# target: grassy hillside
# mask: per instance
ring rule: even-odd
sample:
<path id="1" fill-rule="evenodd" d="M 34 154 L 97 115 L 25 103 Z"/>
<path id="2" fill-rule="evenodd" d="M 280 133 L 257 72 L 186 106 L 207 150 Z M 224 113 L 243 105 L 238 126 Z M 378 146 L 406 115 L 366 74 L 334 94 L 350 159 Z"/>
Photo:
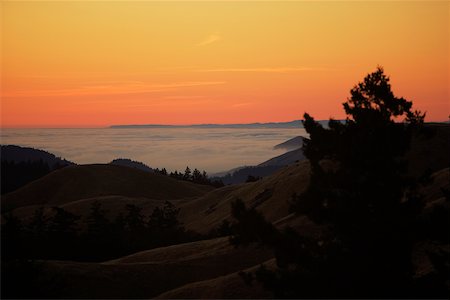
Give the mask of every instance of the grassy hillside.
<path id="1" fill-rule="evenodd" d="M 261 211 L 267 219 L 273 222 L 286 216 L 289 214 L 289 203 L 294 193 L 299 193 L 307 187 L 309 180 L 309 163 L 305 161 L 284 168 L 271 176 L 262 179 L 258 181 L 244 184 L 224 187 L 213 191 L 203 196 L 181 205 L 180 218 L 187 228 L 198 232 L 205 233 L 216 227 L 225 219 L 231 219 L 230 214 L 231 203 L 237 199 L 241 199 L 250 207 L 254 207 Z"/>
<path id="2" fill-rule="evenodd" d="M 62 205 L 73 201 L 90 198 L 113 195 L 117 195 L 129 197 L 141 197 L 159 200 L 169 200 L 193 197 L 199 196 L 212 189 L 211 187 L 198 185 L 187 182 L 181 182 L 166 176 L 158 175 L 127 167 L 112 165 L 90 165 L 70 166 L 56 171 L 27 185 L 16 191 L 2 197 L 2 210 L 5 212 L 19 207 L 33 205 Z"/>
<path id="3" fill-rule="evenodd" d="M 266 249 L 253 247 L 236 249 L 227 243 L 226 238 L 183 244 L 165 248 L 161 248 L 143 252 L 117 260 L 103 263 L 84 263 L 64 261 L 53 261 L 39 262 L 37 269 L 39 281 L 46 284 L 42 297 L 70 298 L 152 298 L 159 294 L 191 282 L 200 281 L 221 276 L 254 266 L 270 258 L 273 254 Z"/>
<path id="4" fill-rule="evenodd" d="M 161 200 L 150 199 L 142 197 L 135 197 L 137 198 L 122 196 L 100 196 L 96 197 L 77 200 L 62 204 L 58 206 L 71 213 L 82 217 L 81 223 L 83 224 L 86 220 L 86 216 L 89 214 L 94 203 L 99 203 L 106 216 L 109 220 L 114 220 L 119 214 L 127 212 L 125 208 L 127 204 L 135 205 L 142 208 L 142 213 L 145 215 L 149 215 L 155 207 L 161 206 L 162 202 Z M 36 210 L 43 205 L 31 205 L 19 207 L 13 210 L 14 215 L 21 219 L 26 223 L 32 218 Z M 44 210 L 45 214 L 49 216 L 55 213 L 52 210 L 51 206 L 46 206 Z M 186 201 L 185 199 L 181 199 L 177 200 L 171 200 L 172 203 L 179 205 Z"/>
<path id="5" fill-rule="evenodd" d="M 258 282 L 254 280 L 251 285 L 245 283 L 239 272 L 236 272 L 210 279 L 187 284 L 172 290 L 170 290 L 161 294 L 156 297 L 158 299 L 236 299 L 270 299 L 274 296 Z M 267 267 L 275 269 L 275 258 L 262 263 Z M 259 266 L 255 266 L 242 270 L 245 272 L 255 272 Z"/>

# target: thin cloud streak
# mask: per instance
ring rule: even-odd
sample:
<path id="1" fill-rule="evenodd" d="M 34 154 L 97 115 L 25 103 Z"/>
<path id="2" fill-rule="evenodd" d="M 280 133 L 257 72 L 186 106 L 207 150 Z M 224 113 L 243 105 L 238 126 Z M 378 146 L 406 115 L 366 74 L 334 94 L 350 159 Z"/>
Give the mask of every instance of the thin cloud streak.
<path id="1" fill-rule="evenodd" d="M 177 100 L 182 99 L 180 100 L 187 99 L 197 99 L 204 98 L 207 96 L 193 95 L 177 95 L 173 96 L 167 96 L 163 97 L 164 99 Z"/>
<path id="2" fill-rule="evenodd" d="M 230 106 L 234 108 L 239 108 L 241 107 L 253 105 L 253 103 L 251 102 L 245 102 L 241 103 L 237 103 Z"/>
<path id="3" fill-rule="evenodd" d="M 175 90 L 182 88 L 201 86 L 219 85 L 227 83 L 224 81 L 196 81 L 192 82 L 180 82 L 164 84 L 127 83 L 126 84 L 106 85 L 85 86 L 77 88 L 71 89 L 43 90 L 19 91 L 7 93 L 2 95 L 4 97 L 16 98 L 25 97 L 40 97 L 63 96 L 99 95 L 131 94 L 160 92 L 165 91 Z"/>
<path id="4" fill-rule="evenodd" d="M 266 67 L 264 68 L 226 68 L 206 69 L 196 70 L 196 72 L 250 72 L 273 73 L 288 73 L 293 72 L 314 71 L 328 71 L 332 69 L 324 68 L 302 67 L 276 67 L 274 68 Z"/>
<path id="5" fill-rule="evenodd" d="M 195 45 L 198 46 L 205 46 L 216 42 L 221 40 L 222 38 L 219 34 L 215 33 L 214 33 L 210 35 L 205 39 L 201 42 Z"/>

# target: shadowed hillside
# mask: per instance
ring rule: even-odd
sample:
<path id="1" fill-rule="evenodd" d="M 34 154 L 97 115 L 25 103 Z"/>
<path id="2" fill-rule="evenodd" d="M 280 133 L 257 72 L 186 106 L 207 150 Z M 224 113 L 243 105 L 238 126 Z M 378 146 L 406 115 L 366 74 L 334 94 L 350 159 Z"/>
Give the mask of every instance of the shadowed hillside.
<path id="1" fill-rule="evenodd" d="M 72 201 L 102 196 L 115 195 L 119 195 L 131 197 L 142 197 L 160 200 L 178 199 L 199 196 L 212 189 L 211 187 L 198 185 L 187 182 L 180 182 L 168 177 L 150 173 L 127 167 L 112 165 L 83 165 L 79 166 L 71 166 L 56 171 L 40 179 L 33 182 L 19 190 L 2 197 L 2 210 L 6 211 L 23 206 L 34 205 L 61 205 Z"/>
<path id="2" fill-rule="evenodd" d="M 298 136 L 293 138 L 292 138 L 284 142 L 274 146 L 274 149 L 284 149 L 289 151 L 301 148 L 303 145 L 304 137 L 300 136 Z"/>
<path id="3" fill-rule="evenodd" d="M 225 219 L 231 220 L 231 203 L 237 199 L 241 199 L 250 207 L 254 207 L 265 214 L 270 221 L 275 221 L 284 217 L 289 214 L 289 203 L 294 193 L 299 193 L 305 189 L 309 181 L 309 163 L 305 161 L 284 168 L 272 175 L 257 181 L 240 185 L 228 186 L 212 191 L 210 193 L 181 205 L 180 218 L 187 228 L 198 232 L 205 233 L 219 225 Z"/>
<path id="4" fill-rule="evenodd" d="M 221 180 L 225 184 L 236 184 L 243 183 L 249 181 L 249 178 L 255 178 L 266 177 L 273 174 L 282 168 L 289 165 L 306 159 L 301 148 L 298 149 L 292 150 L 275 157 L 274 157 L 255 166 L 248 166 L 236 168 L 228 171 L 219 173 L 213 179 Z"/>
<path id="5" fill-rule="evenodd" d="M 36 263 L 36 271 L 41 282 L 46 284 L 46 287 L 38 287 L 35 291 L 37 297 L 78 298 L 152 298 L 163 292 L 191 282 L 199 281 L 224 275 L 256 265 L 270 258 L 273 254 L 266 249 L 255 247 L 236 249 L 229 244 L 226 237 L 212 240 L 183 244 L 142 252 L 116 260 L 103 263 L 83 263 L 64 261 L 49 261 Z"/>

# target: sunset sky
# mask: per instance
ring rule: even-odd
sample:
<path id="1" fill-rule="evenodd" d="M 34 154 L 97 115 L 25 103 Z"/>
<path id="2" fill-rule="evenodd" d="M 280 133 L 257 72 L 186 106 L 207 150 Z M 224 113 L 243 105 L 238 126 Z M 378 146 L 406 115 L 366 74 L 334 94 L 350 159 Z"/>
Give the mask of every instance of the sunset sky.
<path id="1" fill-rule="evenodd" d="M 343 118 L 342 102 L 346 100 L 352 87 L 380 64 L 391 78 L 394 93 L 414 102 L 416 108 L 427 112 L 427 121 L 446 121 L 450 113 L 449 76 L 450 3 L 446 1 L 395 2 L 391 1 L 308 2 L 302 1 L 277 2 L 205 1 L 196 2 L 152 1 L 123 2 L 109 1 L 66 1 L 40 2 L 1 1 L 2 60 L 1 65 L 1 127 L 96 127 L 117 124 L 166 124 L 233 123 L 288 121 L 301 118 L 306 111 L 318 119 Z"/>

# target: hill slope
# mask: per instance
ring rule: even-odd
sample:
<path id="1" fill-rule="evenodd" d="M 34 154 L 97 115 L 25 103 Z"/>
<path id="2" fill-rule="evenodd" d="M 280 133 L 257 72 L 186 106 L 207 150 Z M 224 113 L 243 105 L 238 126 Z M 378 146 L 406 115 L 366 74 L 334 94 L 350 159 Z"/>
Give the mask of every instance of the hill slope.
<path id="1" fill-rule="evenodd" d="M 164 292 L 189 283 L 225 275 L 256 265 L 272 257 L 271 251 L 262 248 L 250 247 L 237 249 L 228 244 L 227 238 L 215 239 L 155 249 L 138 253 L 118 260 L 101 263 L 85 263 L 65 261 L 46 261 L 38 262 L 38 268 L 34 274 L 45 287 L 41 287 L 41 297 L 48 298 L 127 298 L 152 298 Z"/>
<path id="2" fill-rule="evenodd" d="M 258 165 L 258 167 L 273 166 L 281 166 L 279 167 L 286 166 L 292 164 L 297 161 L 301 161 L 306 159 L 303 153 L 303 149 L 301 148 L 297 148 L 299 149 L 292 150 L 283 154 L 270 159 Z"/>
<path id="3" fill-rule="evenodd" d="M 59 205 L 78 200 L 102 196 L 117 195 L 131 197 L 141 197 L 159 200 L 169 200 L 200 196 L 212 189 L 211 187 L 199 185 L 188 182 L 182 182 L 168 177 L 139 170 L 127 167 L 112 165 L 97 165 L 90 165 L 70 166 L 53 172 L 44 177 L 32 182 L 18 190 L 2 197 L 2 208 L 4 212 L 19 207 L 33 205 Z"/>
<path id="4" fill-rule="evenodd" d="M 289 203 L 294 193 L 299 193 L 305 189 L 309 182 L 309 161 L 303 161 L 284 168 L 272 175 L 255 182 L 238 185 L 228 186 L 212 191 L 196 199 L 187 202 L 180 206 L 180 218 L 187 228 L 202 233 L 206 233 L 213 228 L 217 227 L 224 219 L 230 219 L 231 203 L 237 199 L 241 199 L 250 207 L 254 207 L 261 211 L 268 220 L 275 221 L 289 215 Z"/>
<path id="5" fill-rule="evenodd" d="M 305 138 L 301 136 L 297 136 L 275 146 L 274 145 L 274 149 L 284 149 L 289 151 L 301 148 L 303 145 L 304 139 Z"/>

